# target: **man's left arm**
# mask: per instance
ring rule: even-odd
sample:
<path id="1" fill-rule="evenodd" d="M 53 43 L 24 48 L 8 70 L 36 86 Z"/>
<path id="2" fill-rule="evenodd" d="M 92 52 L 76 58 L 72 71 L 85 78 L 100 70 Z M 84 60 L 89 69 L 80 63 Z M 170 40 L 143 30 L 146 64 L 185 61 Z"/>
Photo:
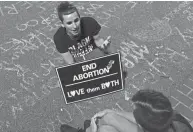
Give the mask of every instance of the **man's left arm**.
<path id="1" fill-rule="evenodd" d="M 106 54 L 108 54 L 112 52 L 110 48 L 110 45 L 111 41 L 110 40 L 111 36 L 109 36 L 105 39 L 99 36 L 101 35 L 98 34 L 94 36 L 93 36 L 96 46 Z"/>

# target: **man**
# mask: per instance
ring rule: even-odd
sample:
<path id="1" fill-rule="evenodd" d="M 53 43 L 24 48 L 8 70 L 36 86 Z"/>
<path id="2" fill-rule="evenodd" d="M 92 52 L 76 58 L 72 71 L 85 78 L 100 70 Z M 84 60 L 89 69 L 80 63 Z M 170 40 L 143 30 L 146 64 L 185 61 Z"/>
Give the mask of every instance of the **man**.
<path id="1" fill-rule="evenodd" d="M 115 129 L 114 132 L 128 132 L 128 130 L 131 132 L 193 132 L 193 129 L 189 122 L 182 115 L 172 108 L 172 105 L 168 97 L 167 97 L 162 93 L 158 91 L 150 89 L 144 89 L 136 92 L 131 99 L 133 103 L 134 109 L 133 107 L 133 112 L 121 111 L 116 111 L 110 110 L 108 109 L 100 112 L 94 115 L 91 120 L 91 127 L 90 127 L 92 131 L 86 131 L 89 132 L 110 132 L 108 128 Z M 100 126 L 98 129 L 95 122 L 97 119 L 102 121 L 102 125 L 100 123 L 99 126 Z M 102 126 L 102 130 L 101 131 L 101 126 Z"/>
<path id="2" fill-rule="evenodd" d="M 57 31 L 54 36 L 54 42 L 56 46 L 56 49 L 60 52 L 64 59 L 64 60 L 67 64 L 71 64 L 75 62 L 92 59 L 102 56 L 111 52 L 110 50 L 113 50 L 109 48 L 110 41 L 110 37 L 109 37 L 105 40 L 99 36 L 99 33 L 101 29 L 101 27 L 96 20 L 90 17 L 80 17 L 80 15 L 76 7 L 75 7 L 71 4 L 67 2 L 62 2 L 58 7 L 57 9 L 59 18 L 60 19 L 62 23 L 62 27 L 60 27 Z M 84 124 L 84 130 L 82 129 L 79 130 L 70 126 L 63 124 L 60 129 L 61 129 L 61 132 L 91 132 L 95 130 L 96 128 L 93 121 L 90 123 L 89 121 L 85 121 Z"/>
<path id="3" fill-rule="evenodd" d="M 59 18 L 62 22 L 62 26 L 58 29 L 54 36 L 54 40 L 56 47 L 56 48 L 61 54 L 63 56 L 64 60 L 67 64 L 70 64 L 88 59 L 92 59 L 106 54 L 110 52 L 109 51 L 110 37 L 109 37 L 105 40 L 99 36 L 99 33 L 101 29 L 101 27 L 96 20 L 90 17 L 80 17 L 80 15 L 76 7 L 71 4 L 68 2 L 62 2 L 58 7 L 57 9 Z"/>
<path id="4" fill-rule="evenodd" d="M 101 29 L 101 27 L 96 20 L 90 17 L 80 17 L 80 15 L 76 7 L 71 4 L 68 2 L 64 2 L 60 3 L 57 9 L 58 13 L 58 16 L 62 23 L 62 25 L 57 31 L 54 35 L 54 42 L 56 46 L 56 49 L 60 52 L 64 59 L 64 60 L 67 64 L 71 64 L 77 62 L 85 60 L 94 59 L 94 58 L 102 56 L 109 53 L 110 51 L 109 45 L 110 43 L 110 37 L 109 37 L 105 40 L 99 36 L 99 33 Z M 74 132 L 73 131 L 77 132 L 77 129 L 74 128 L 64 124 L 61 127 L 61 132 L 64 130 L 65 132 L 69 129 L 70 132 Z M 91 124 L 87 121 L 85 121 L 85 128 L 89 127 Z"/>

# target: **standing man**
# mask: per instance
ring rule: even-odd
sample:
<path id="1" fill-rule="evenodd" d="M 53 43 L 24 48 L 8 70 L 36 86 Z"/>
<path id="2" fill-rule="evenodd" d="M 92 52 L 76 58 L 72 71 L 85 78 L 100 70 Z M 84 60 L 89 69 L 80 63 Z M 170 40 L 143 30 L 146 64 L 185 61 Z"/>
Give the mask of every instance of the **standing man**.
<path id="1" fill-rule="evenodd" d="M 68 64 L 72 64 L 72 63 L 95 58 L 109 53 L 110 36 L 105 40 L 99 36 L 99 33 L 101 29 L 101 27 L 96 20 L 90 17 L 80 17 L 80 15 L 76 7 L 71 4 L 68 2 L 62 2 L 58 7 L 57 9 L 59 18 L 62 22 L 62 26 L 58 29 L 54 36 L 54 42 L 56 46 L 56 49 L 60 52 L 63 57 L 65 62 Z"/>

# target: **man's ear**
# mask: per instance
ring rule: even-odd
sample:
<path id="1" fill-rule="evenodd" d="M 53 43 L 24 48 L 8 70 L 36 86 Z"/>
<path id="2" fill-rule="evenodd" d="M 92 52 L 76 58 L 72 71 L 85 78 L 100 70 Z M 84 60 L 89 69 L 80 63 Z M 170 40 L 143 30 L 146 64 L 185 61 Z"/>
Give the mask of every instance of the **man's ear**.
<path id="1" fill-rule="evenodd" d="M 60 24 L 62 25 L 60 26 L 65 27 L 63 23 Z"/>
<path id="2" fill-rule="evenodd" d="M 60 21 L 62 27 L 65 27 L 63 21 Z"/>

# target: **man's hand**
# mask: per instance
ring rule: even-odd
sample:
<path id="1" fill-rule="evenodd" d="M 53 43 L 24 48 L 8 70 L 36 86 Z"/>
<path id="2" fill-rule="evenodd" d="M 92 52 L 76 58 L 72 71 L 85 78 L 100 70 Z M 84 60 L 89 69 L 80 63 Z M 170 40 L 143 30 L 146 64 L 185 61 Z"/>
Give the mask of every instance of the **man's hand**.
<path id="1" fill-rule="evenodd" d="M 97 132 L 97 131 L 96 118 L 92 117 L 91 120 L 91 132 Z"/>
<path id="2" fill-rule="evenodd" d="M 104 49 L 108 47 L 111 42 L 110 38 L 111 40 L 111 36 L 108 36 L 106 40 L 104 40 L 103 44 L 99 47 L 103 49 Z"/>
<path id="3" fill-rule="evenodd" d="M 104 110 L 95 114 L 93 117 L 93 118 L 102 117 L 108 113 L 115 112 L 115 111 L 109 109 L 105 109 L 107 110 Z"/>

